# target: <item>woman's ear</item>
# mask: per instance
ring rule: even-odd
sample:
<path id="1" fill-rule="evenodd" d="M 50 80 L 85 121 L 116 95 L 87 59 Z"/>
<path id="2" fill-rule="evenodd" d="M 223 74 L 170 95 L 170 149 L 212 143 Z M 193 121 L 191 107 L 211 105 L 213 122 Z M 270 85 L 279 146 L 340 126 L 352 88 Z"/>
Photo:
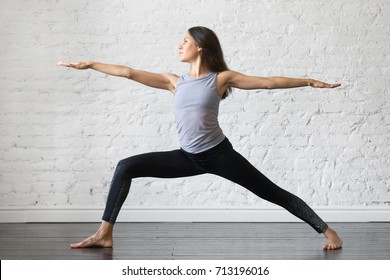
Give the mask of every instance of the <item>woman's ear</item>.
<path id="1" fill-rule="evenodd" d="M 202 52 L 203 49 L 200 47 L 198 47 L 198 52 Z"/>

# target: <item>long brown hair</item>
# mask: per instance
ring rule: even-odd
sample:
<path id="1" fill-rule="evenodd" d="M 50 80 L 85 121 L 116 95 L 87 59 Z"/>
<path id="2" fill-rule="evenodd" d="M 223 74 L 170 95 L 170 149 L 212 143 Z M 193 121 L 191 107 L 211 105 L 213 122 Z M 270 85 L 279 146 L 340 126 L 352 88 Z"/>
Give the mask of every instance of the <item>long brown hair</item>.
<path id="1" fill-rule="evenodd" d="M 218 73 L 229 69 L 224 59 L 223 52 L 219 40 L 217 36 L 213 31 L 208 28 L 200 26 L 189 28 L 188 33 L 193 37 L 197 45 L 202 48 L 201 57 L 201 61 L 212 71 Z M 223 94 L 222 99 L 224 99 L 231 93 L 232 89 L 229 87 Z"/>

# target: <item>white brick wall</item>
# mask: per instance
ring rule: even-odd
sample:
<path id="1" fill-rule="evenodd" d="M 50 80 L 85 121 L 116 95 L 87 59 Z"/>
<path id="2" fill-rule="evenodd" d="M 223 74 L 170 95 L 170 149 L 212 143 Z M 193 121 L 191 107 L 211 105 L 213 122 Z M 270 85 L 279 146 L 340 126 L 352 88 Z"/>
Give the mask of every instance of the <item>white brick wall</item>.
<path id="1" fill-rule="evenodd" d="M 308 88 L 270 91 L 235 91 L 221 106 L 220 120 L 222 128 L 237 150 L 277 184 L 299 195 L 315 208 L 331 209 L 339 207 L 381 207 L 388 210 L 390 205 L 390 119 L 389 115 L 390 61 L 390 2 L 386 0 L 314 1 L 245 1 L 235 0 L 201 1 L 191 0 L 131 1 L 1 0 L 0 6 L 0 209 L 103 209 L 112 174 L 116 164 L 122 158 L 144 152 L 178 148 L 170 93 L 141 86 L 132 82 L 90 71 L 79 71 L 55 67 L 58 60 L 93 60 L 121 64 L 151 71 L 185 73 L 188 65 L 180 63 L 177 56 L 177 47 L 187 29 L 195 25 L 203 25 L 214 29 L 220 38 L 228 64 L 234 70 L 261 76 L 280 75 L 298 77 L 306 76 L 331 82 L 341 82 L 343 86 L 332 91 Z M 242 188 L 222 179 L 207 175 L 193 178 L 166 180 L 147 178 L 135 180 L 125 207 L 162 209 L 213 208 L 270 208 L 274 206 L 255 197 Z"/>

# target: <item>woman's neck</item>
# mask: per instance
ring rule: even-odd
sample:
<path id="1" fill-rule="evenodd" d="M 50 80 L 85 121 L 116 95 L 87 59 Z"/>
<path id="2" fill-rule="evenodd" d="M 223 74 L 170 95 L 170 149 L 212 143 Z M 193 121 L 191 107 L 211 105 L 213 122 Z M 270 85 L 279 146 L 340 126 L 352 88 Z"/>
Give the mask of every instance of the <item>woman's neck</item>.
<path id="1" fill-rule="evenodd" d="M 194 78 L 197 78 L 205 75 L 209 73 L 210 71 L 211 70 L 207 67 L 201 64 L 200 61 L 196 61 L 198 62 L 191 63 L 190 68 L 189 75 Z"/>

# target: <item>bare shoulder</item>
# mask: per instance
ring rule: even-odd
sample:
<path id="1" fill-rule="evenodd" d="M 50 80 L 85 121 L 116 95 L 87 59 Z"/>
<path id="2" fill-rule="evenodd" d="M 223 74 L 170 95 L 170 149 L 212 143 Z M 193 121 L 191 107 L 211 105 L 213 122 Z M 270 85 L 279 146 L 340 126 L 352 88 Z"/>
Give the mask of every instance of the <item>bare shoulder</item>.
<path id="1" fill-rule="evenodd" d="M 229 87 L 234 87 L 234 82 L 233 82 L 237 76 L 241 75 L 243 75 L 238 72 L 230 70 L 226 70 L 226 71 L 219 72 L 217 78 L 217 82 L 216 80 L 218 90 L 219 92 L 223 92 Z"/>
<path id="2" fill-rule="evenodd" d="M 225 85 L 231 86 L 231 81 L 238 77 L 238 76 L 243 75 L 237 71 L 227 70 L 219 73 L 218 74 L 218 78 L 221 82 L 223 84 L 227 84 Z"/>
<path id="3" fill-rule="evenodd" d="M 219 72 L 217 77 L 218 77 L 219 80 L 227 82 L 225 81 L 227 81 L 233 76 L 234 76 L 235 71 L 227 70 L 225 71 Z"/>
<path id="4" fill-rule="evenodd" d="M 218 72 L 216 80 L 216 84 L 217 90 L 221 97 L 222 97 L 224 93 L 227 89 L 229 86 L 231 78 L 234 72 L 235 71 L 225 70 L 227 71 Z"/>

